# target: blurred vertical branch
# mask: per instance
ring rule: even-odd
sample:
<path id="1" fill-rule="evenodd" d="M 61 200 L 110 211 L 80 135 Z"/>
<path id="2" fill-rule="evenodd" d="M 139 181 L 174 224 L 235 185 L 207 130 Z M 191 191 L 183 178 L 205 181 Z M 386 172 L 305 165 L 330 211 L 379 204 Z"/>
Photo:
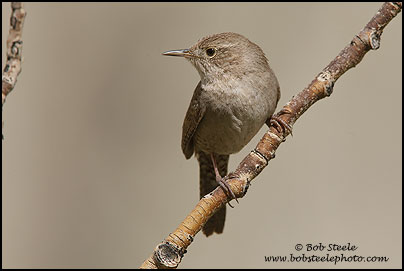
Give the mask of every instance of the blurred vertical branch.
<path id="1" fill-rule="evenodd" d="M 11 6 L 12 12 L 10 18 L 10 27 L 9 34 L 7 40 L 7 59 L 6 64 L 3 71 L 2 78 L 2 109 L 5 102 L 6 96 L 12 91 L 16 84 L 17 78 L 21 71 L 22 53 L 22 47 L 23 43 L 22 38 L 22 31 L 26 14 L 24 7 L 22 2 L 11 2 Z"/>
<path id="2" fill-rule="evenodd" d="M 335 82 L 347 71 L 359 64 L 368 51 L 378 49 L 380 45 L 380 38 L 384 28 L 397 14 L 401 12 L 402 2 L 390 2 L 383 5 L 369 22 L 336 57 L 316 77 L 308 86 L 292 98 L 275 116 L 291 127 L 305 111 L 316 102 L 332 94 Z M 224 204 L 228 201 L 227 195 L 219 187 L 201 199 L 195 207 L 181 223 L 162 243 L 158 244 L 150 256 L 143 263 L 140 268 L 158 269 L 156 268 L 176 268 L 196 235 L 211 216 Z M 244 158 L 235 171 L 230 173 L 225 177 L 236 197 L 243 197 L 246 193 L 250 183 L 268 164 L 275 156 L 275 151 L 290 133 L 288 129 L 281 131 L 271 125 L 269 129 L 264 135 L 254 150 Z"/>

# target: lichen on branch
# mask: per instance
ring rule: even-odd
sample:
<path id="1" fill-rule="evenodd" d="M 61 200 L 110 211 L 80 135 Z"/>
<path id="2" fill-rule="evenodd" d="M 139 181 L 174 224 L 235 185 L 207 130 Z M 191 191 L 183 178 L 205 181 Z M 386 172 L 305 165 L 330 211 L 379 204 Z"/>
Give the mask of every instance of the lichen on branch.
<path id="1" fill-rule="evenodd" d="M 22 55 L 22 47 L 23 43 L 22 38 L 22 32 L 25 19 L 26 15 L 26 11 L 23 7 L 23 3 L 19 2 L 11 2 L 11 6 L 12 12 L 10 18 L 10 27 L 9 34 L 7 40 L 7 59 L 6 64 L 3 70 L 2 77 L 2 106 L 4 105 L 6 97 L 14 88 L 17 81 L 17 78 L 21 71 Z"/>

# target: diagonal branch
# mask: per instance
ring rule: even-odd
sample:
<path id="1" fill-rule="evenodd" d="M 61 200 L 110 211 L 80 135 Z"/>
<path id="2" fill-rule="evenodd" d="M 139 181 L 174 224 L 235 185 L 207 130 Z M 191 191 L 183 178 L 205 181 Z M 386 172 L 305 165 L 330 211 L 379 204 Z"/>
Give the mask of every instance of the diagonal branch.
<path id="1" fill-rule="evenodd" d="M 2 78 L 2 106 L 4 105 L 6 97 L 14 88 L 17 80 L 17 77 L 21 71 L 22 53 L 22 47 L 23 43 L 22 38 L 22 31 L 26 14 L 26 12 L 23 7 L 23 3 L 19 2 L 12 2 L 11 5 L 12 11 L 10 19 L 10 27 L 9 34 L 7 40 L 7 61 L 3 71 Z"/>
<path id="2" fill-rule="evenodd" d="M 369 50 L 377 50 L 380 45 L 380 37 L 384 28 L 402 9 L 402 2 L 384 3 L 375 15 L 359 34 L 355 35 L 351 42 L 341 51 L 335 59 L 330 62 L 307 87 L 291 99 L 275 116 L 282 121 L 291 126 L 295 123 L 298 118 L 311 106 L 319 100 L 332 94 L 334 84 L 344 73 L 358 64 Z M 156 247 L 150 257 L 144 261 L 140 268 L 176 268 L 194 237 L 212 215 L 228 201 L 227 195 L 219 188 L 202 198 L 191 212 L 179 226 L 161 243 Z M 279 131 L 272 125 L 251 153 L 244 158 L 235 171 L 230 173 L 225 177 L 236 197 L 243 197 L 246 193 L 250 183 L 268 164 L 271 159 L 275 157 L 275 152 L 291 131 Z"/>

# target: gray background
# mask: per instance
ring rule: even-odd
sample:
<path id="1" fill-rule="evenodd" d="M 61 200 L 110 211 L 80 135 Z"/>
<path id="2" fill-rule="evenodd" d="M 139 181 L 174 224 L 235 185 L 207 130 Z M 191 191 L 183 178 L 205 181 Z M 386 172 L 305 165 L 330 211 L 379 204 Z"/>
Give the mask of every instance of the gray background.
<path id="1" fill-rule="evenodd" d="M 28 13 L 24 27 L 23 68 L 15 89 L 8 97 L 3 114 L 5 139 L 2 143 L 2 268 L 136 268 L 148 257 L 156 245 L 177 227 L 198 201 L 198 166 L 195 158 L 185 160 L 180 147 L 182 121 L 200 75 L 183 59 L 160 56 L 162 51 L 189 47 L 205 35 L 228 31 L 241 33 L 262 47 L 280 81 L 282 93 L 279 108 L 307 85 L 350 41 L 377 11 L 382 3 L 63 3 L 29 3 L 25 5 Z M 224 234 L 206 238 L 199 233 L 179 267 L 230 268 L 317 268 L 321 267 L 382 268 L 401 267 L 402 240 L 402 131 L 402 17 L 401 13 L 385 29 L 379 50 L 368 53 L 360 64 L 337 81 L 333 95 L 310 108 L 294 126 L 294 134 L 278 149 L 276 157 L 253 183 L 247 194 L 234 209 L 229 209 Z M 295 252 L 295 244 L 349 243 L 360 247 L 354 252 L 345 252 L 346 256 L 389 256 L 388 263 L 277 263 L 264 263 L 264 256 L 313 254 L 307 251 Z M 234 169 L 246 154 L 253 149 L 265 131 L 264 127 L 241 152 L 231 157 L 229 169 Z M 2 3 L 2 64 L 4 68 L 5 43 L 9 26 L 10 4 Z M 331 252 L 315 252 L 322 257 Z"/>

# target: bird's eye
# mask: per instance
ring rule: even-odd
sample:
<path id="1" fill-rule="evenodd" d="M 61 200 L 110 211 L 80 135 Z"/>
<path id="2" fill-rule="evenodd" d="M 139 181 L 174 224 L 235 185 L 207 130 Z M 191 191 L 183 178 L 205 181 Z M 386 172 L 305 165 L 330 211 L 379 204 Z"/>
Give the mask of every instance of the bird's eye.
<path id="1" fill-rule="evenodd" d="M 216 54 L 216 49 L 214 48 L 210 48 L 206 49 L 206 55 L 211 58 L 215 56 Z"/>

